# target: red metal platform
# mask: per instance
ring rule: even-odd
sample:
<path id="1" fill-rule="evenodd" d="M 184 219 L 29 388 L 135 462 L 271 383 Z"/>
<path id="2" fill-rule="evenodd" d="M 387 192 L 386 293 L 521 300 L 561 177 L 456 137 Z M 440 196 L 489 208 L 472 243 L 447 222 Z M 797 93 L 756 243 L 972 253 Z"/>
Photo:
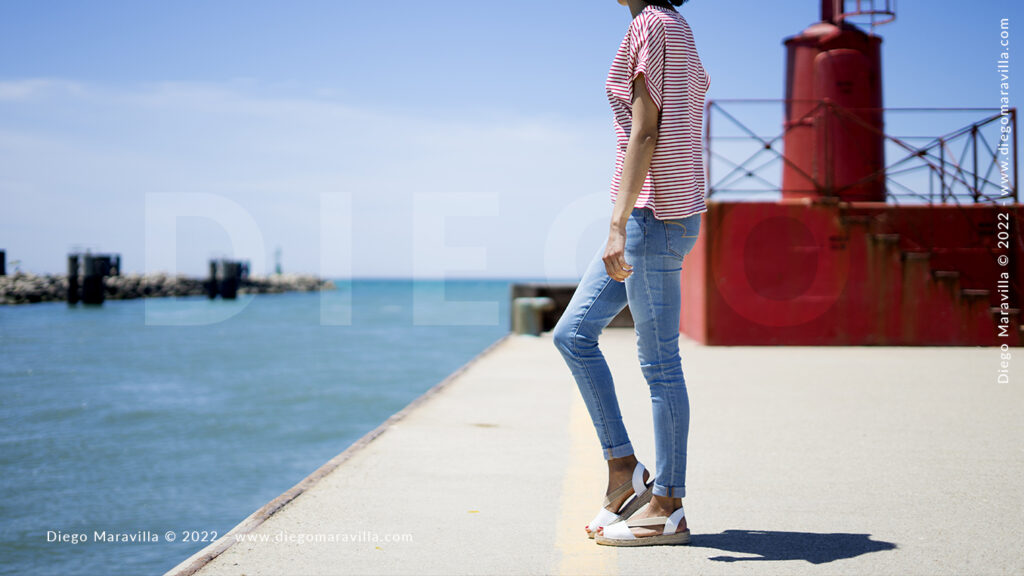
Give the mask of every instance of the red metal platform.
<path id="1" fill-rule="evenodd" d="M 681 332 L 705 344 L 722 345 L 1021 345 L 1020 292 L 1009 283 L 1000 283 L 1001 271 L 1013 278 L 1024 278 L 1024 247 L 1016 233 L 1004 267 L 998 263 L 998 211 L 1007 214 L 1015 231 L 1024 224 L 1024 206 L 958 205 L 895 206 L 883 202 L 785 201 L 775 202 L 710 202 L 698 243 L 684 261 Z"/>

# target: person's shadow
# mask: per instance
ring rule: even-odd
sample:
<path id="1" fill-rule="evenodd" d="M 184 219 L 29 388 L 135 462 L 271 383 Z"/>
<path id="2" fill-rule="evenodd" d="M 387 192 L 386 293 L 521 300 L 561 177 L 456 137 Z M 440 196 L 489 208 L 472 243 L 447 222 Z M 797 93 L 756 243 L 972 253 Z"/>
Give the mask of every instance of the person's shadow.
<path id="1" fill-rule="evenodd" d="M 730 552 L 759 555 L 758 557 L 714 556 L 709 560 L 725 562 L 790 560 L 805 560 L 814 564 L 821 564 L 874 552 L 895 549 L 897 545 L 890 542 L 871 540 L 869 534 L 789 532 L 781 531 L 727 530 L 719 534 L 695 534 L 691 536 L 690 546 L 709 548 Z"/>

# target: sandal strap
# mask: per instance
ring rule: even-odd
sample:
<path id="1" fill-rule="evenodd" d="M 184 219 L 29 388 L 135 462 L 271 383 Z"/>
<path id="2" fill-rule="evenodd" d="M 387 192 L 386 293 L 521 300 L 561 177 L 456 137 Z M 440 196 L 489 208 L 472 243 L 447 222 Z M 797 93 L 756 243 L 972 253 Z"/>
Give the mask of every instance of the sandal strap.
<path id="1" fill-rule="evenodd" d="M 623 483 L 609 494 L 605 498 L 603 505 L 605 508 L 628 491 L 633 488 L 634 493 L 638 495 L 642 493 L 647 487 L 643 482 L 643 474 L 646 469 L 639 461 L 633 471 L 632 479 Z"/>
<path id="2" fill-rule="evenodd" d="M 664 525 L 669 518 L 665 516 L 659 516 L 655 517 L 650 517 L 639 519 L 631 519 L 627 520 L 627 525 L 630 527 L 658 526 L 660 527 Z"/>
<path id="3" fill-rule="evenodd" d="M 665 527 L 662 534 L 671 534 L 675 533 L 680 521 L 685 515 L 684 509 L 682 505 L 670 515 L 665 523 Z"/>
<path id="4" fill-rule="evenodd" d="M 587 527 L 588 531 L 595 532 L 600 527 L 606 526 L 620 519 L 620 516 L 610 511 L 605 508 L 601 508 L 597 514 Z"/>
<path id="5" fill-rule="evenodd" d="M 631 482 L 627 481 L 618 487 L 605 497 L 603 506 L 606 508 L 615 500 L 622 496 L 627 490 L 631 489 Z"/>
<path id="6" fill-rule="evenodd" d="M 633 472 L 632 485 L 635 494 L 639 495 L 643 493 L 647 487 L 643 480 L 643 475 L 646 469 L 642 464 L 638 462 Z"/>
<path id="7" fill-rule="evenodd" d="M 669 516 L 661 516 L 638 519 L 628 519 L 625 524 L 630 527 L 663 526 L 663 534 L 671 534 L 675 533 L 680 521 L 685 515 L 683 507 L 680 507 Z"/>

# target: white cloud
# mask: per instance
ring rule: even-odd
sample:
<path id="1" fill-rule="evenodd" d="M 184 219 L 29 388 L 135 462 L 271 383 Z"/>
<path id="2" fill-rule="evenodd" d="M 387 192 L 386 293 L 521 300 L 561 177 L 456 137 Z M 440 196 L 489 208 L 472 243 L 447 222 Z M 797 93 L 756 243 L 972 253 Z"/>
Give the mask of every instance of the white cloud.
<path id="1" fill-rule="evenodd" d="M 81 93 L 81 85 L 75 82 L 57 79 L 36 78 L 18 80 L 0 81 L 0 102 L 7 101 L 23 101 L 37 99 L 52 92 L 77 94 Z"/>

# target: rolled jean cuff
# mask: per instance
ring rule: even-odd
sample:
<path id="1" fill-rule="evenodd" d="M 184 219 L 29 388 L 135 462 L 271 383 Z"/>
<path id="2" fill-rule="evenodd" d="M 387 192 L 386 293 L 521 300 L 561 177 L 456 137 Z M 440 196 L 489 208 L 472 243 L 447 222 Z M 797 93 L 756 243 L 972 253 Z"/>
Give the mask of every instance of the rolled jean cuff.
<path id="1" fill-rule="evenodd" d="M 654 496 L 677 498 L 681 498 L 685 497 L 685 487 L 681 486 L 675 487 L 667 487 L 655 482 L 652 492 Z"/>
<path id="2" fill-rule="evenodd" d="M 630 442 L 610 448 L 604 448 L 603 452 L 605 460 L 609 460 L 615 458 L 619 458 L 631 455 L 635 452 Z"/>

